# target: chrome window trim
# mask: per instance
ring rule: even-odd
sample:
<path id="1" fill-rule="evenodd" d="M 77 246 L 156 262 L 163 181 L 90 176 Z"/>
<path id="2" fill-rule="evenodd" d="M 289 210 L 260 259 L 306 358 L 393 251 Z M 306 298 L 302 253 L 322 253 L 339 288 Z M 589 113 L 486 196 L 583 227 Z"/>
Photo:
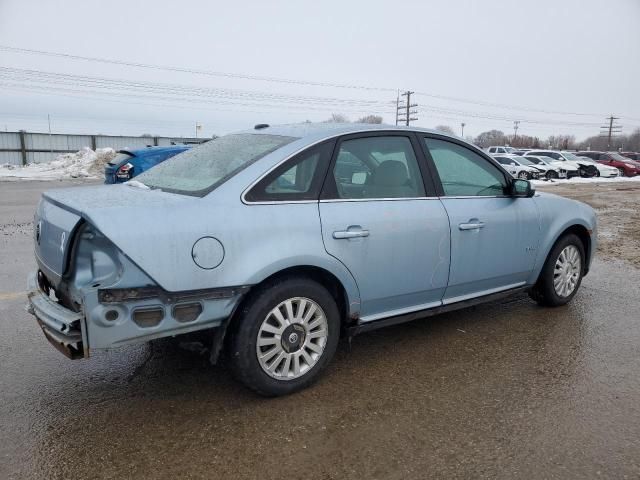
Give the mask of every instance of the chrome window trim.
<path id="1" fill-rule="evenodd" d="M 385 130 L 360 129 L 360 130 L 349 131 L 348 133 L 344 133 L 344 132 L 332 134 L 310 144 L 308 144 L 292 153 L 276 164 L 254 181 L 250 185 L 244 189 L 241 195 L 241 202 L 247 205 L 262 204 L 287 203 L 316 202 L 319 200 L 286 201 L 288 200 L 276 201 L 261 201 L 253 202 L 246 199 L 246 195 L 253 187 L 274 170 L 295 156 L 304 151 L 328 140 L 334 139 L 342 136 L 356 134 L 374 132 L 384 132 Z M 401 132 L 412 133 L 412 130 L 393 130 L 392 128 L 391 132 Z M 300 139 L 304 137 L 296 137 Z"/>
<path id="2" fill-rule="evenodd" d="M 432 200 L 437 200 L 440 198 L 436 196 L 430 197 L 403 197 L 381 198 L 363 198 L 341 199 L 323 199 L 318 202 L 322 203 L 326 203 L 349 202 L 360 202 L 383 201 L 409 201 Z"/>

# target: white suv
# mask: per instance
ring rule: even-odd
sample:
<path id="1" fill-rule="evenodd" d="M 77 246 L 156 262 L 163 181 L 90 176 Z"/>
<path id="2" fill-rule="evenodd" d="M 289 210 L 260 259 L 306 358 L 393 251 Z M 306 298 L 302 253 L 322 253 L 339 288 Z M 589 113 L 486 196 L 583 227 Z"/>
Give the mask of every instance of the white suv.
<path id="1" fill-rule="evenodd" d="M 514 154 L 516 151 L 516 149 L 512 147 L 504 146 L 491 146 L 485 149 L 489 154 Z"/>

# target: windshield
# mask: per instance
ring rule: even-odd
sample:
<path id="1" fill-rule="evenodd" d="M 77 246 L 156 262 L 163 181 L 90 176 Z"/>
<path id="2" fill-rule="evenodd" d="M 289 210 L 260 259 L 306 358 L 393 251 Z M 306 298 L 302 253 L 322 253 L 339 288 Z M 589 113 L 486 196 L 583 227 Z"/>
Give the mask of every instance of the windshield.
<path id="1" fill-rule="evenodd" d="M 232 134 L 215 139 L 177 155 L 136 177 L 136 180 L 151 188 L 169 192 L 197 196 L 203 196 L 253 162 L 297 139 L 292 137 L 262 134 Z"/>
<path id="2" fill-rule="evenodd" d="M 517 159 L 517 162 L 524 165 L 534 165 L 535 163 L 530 160 L 529 159 L 524 157 L 521 157 Z"/>
<path id="3" fill-rule="evenodd" d="M 578 161 L 580 160 L 577 156 L 572 153 L 568 152 L 562 152 L 562 154 L 567 160 L 574 161 Z"/>
<path id="4" fill-rule="evenodd" d="M 533 164 L 541 164 L 545 163 L 541 159 L 534 157 L 526 156 L 528 157 L 522 157 L 524 158 Z"/>
<path id="5" fill-rule="evenodd" d="M 614 159 L 620 161 L 628 162 L 632 159 L 630 159 L 621 155 L 617 153 L 610 153 L 609 155 Z"/>

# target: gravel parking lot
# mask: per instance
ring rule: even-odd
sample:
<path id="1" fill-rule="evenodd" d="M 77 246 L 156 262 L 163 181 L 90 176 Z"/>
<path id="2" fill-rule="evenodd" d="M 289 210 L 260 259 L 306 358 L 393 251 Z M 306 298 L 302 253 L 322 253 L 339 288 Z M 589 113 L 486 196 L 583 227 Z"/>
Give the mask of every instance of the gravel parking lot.
<path id="1" fill-rule="evenodd" d="M 331 366 L 318 384 L 293 396 L 268 400 L 251 394 L 233 381 L 224 366 L 210 367 L 205 356 L 172 340 L 95 354 L 90 360 L 69 361 L 48 344 L 32 317 L 24 311 L 26 275 L 33 267 L 31 218 L 41 191 L 74 184 L 79 182 L 0 182 L 0 478 L 336 478 L 638 478 L 640 474 L 640 336 L 638 287 L 640 279 L 640 186 L 620 183 L 563 185 L 559 183 L 537 188 L 585 201 L 597 209 L 600 223 L 598 256 L 574 301 L 566 307 L 545 310 L 523 296 L 356 336 L 351 348 L 343 341 Z"/>

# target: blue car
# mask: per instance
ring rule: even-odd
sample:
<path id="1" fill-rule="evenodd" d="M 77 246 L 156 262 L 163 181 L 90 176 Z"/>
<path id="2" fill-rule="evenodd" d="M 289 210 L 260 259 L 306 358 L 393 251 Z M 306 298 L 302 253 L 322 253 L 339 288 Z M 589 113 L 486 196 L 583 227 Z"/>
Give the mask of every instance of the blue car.
<path id="1" fill-rule="evenodd" d="M 172 157 L 187 150 L 192 147 L 186 145 L 176 145 L 172 146 L 164 146 L 148 147 L 140 149 L 126 149 L 120 150 L 115 158 L 106 165 L 105 170 L 105 183 L 109 184 L 122 183 L 127 181 L 147 170 Z"/>
<path id="2" fill-rule="evenodd" d="M 48 340 L 70 358 L 87 358 L 91 351 L 199 331 L 207 334 L 212 362 L 224 348 L 235 376 L 247 386 L 263 395 L 284 395 L 306 387 L 318 378 L 333 356 L 341 333 L 350 337 L 368 330 L 457 309 L 525 291 L 539 304 L 552 307 L 566 304 L 575 296 L 596 252 L 596 215 L 589 205 L 551 194 L 535 192 L 528 180 L 513 178 L 495 159 L 462 139 L 427 129 L 373 125 L 304 124 L 289 126 L 266 126 L 214 139 L 137 176 L 136 182 L 114 186 L 90 186 L 44 192 L 35 216 L 34 235 L 37 266 L 29 281 L 30 308 Z"/>

